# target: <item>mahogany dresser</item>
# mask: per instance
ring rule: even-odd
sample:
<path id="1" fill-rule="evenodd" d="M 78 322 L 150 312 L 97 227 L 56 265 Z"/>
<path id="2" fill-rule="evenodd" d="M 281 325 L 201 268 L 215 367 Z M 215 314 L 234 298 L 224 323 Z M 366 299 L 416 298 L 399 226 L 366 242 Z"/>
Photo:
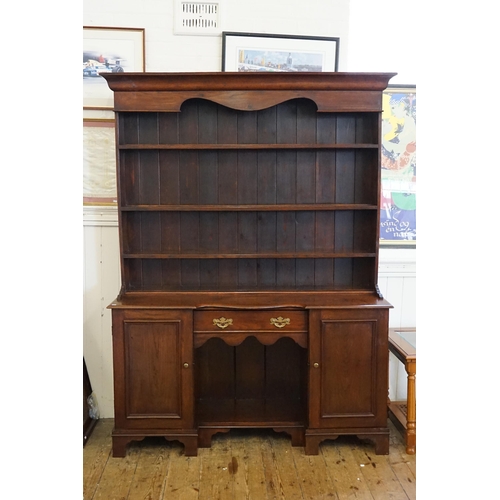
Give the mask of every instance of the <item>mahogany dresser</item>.
<path id="1" fill-rule="evenodd" d="M 113 456 L 125 456 L 127 443 L 152 435 L 183 442 L 185 455 L 196 455 L 198 447 L 209 447 L 213 434 L 236 428 L 270 428 L 290 434 L 293 445 L 305 447 L 305 454 L 317 454 L 321 441 L 351 434 L 374 442 L 376 454 L 388 454 L 387 400 L 388 392 L 388 314 L 391 306 L 378 291 L 379 219 L 382 93 L 393 73 L 109 73 L 103 75 L 114 94 L 116 125 L 118 202 L 122 288 L 112 305 L 115 417 Z"/>

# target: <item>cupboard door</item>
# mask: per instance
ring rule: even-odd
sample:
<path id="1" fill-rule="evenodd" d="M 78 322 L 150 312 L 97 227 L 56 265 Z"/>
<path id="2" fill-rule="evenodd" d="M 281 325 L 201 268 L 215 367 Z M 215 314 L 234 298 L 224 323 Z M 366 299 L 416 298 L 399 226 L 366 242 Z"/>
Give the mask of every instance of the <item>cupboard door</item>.
<path id="1" fill-rule="evenodd" d="M 113 311 L 113 333 L 115 365 L 115 424 L 117 428 L 136 429 L 186 429 L 193 428 L 194 415 L 193 411 L 194 389 L 193 380 L 192 315 L 191 311 Z"/>
<path id="2" fill-rule="evenodd" d="M 357 428 L 386 426 L 387 416 L 388 376 L 388 310 L 326 310 L 310 312 L 309 366 L 309 428 Z"/>

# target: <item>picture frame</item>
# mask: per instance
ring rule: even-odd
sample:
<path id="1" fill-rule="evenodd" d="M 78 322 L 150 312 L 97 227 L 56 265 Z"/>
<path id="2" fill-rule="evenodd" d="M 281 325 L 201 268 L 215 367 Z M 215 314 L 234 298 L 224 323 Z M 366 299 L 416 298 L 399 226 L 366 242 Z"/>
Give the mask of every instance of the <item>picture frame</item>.
<path id="1" fill-rule="evenodd" d="M 336 37 L 302 36 L 279 34 L 231 32 L 222 32 L 222 72 L 265 71 L 295 72 L 300 71 L 331 72 L 338 72 L 339 50 L 340 39 Z"/>
<path id="2" fill-rule="evenodd" d="M 117 206 L 117 199 L 116 163 L 115 142 L 115 119 L 87 119 L 83 118 L 83 206 Z"/>
<path id="3" fill-rule="evenodd" d="M 380 246 L 416 247 L 416 121 L 416 85 L 389 85 L 383 93 L 382 132 L 381 173 L 380 226 Z"/>
<path id="4" fill-rule="evenodd" d="M 83 26 L 83 109 L 104 109 L 113 107 L 113 94 L 106 82 L 100 75 L 101 72 L 145 72 L 145 30 L 141 28 L 127 28 Z"/>

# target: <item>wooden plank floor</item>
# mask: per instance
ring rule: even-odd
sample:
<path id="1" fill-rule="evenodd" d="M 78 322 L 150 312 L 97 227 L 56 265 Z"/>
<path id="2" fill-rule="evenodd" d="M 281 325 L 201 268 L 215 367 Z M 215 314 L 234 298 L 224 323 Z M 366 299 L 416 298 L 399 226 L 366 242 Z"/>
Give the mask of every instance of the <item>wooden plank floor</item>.
<path id="1" fill-rule="evenodd" d="M 113 458 L 111 454 L 111 441 L 112 419 L 100 419 L 83 451 L 83 474 L 84 500 L 203 500 L 232 499 L 269 500 L 273 499 L 292 500 L 312 499 L 401 500 L 416 500 L 416 455 L 406 455 L 402 436 L 390 421 L 390 455 L 376 456 L 372 444 L 353 437 L 340 437 L 336 440 L 322 442 L 318 456 L 306 456 L 302 447 L 292 447 L 289 436 L 265 430 L 246 430 L 214 435 L 210 449 L 199 449 L 197 457 L 185 457 L 181 443 L 166 441 L 162 438 L 148 438 L 143 441 L 129 444 L 126 458 Z"/>

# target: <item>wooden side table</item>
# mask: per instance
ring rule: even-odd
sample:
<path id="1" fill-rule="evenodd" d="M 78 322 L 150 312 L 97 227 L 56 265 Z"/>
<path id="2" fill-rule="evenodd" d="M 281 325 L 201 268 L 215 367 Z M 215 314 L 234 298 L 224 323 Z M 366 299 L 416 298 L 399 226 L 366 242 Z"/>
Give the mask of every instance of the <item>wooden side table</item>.
<path id="1" fill-rule="evenodd" d="M 389 416 L 394 423 L 404 432 L 406 443 L 406 452 L 409 454 L 415 454 L 416 450 L 416 395 L 415 391 L 416 375 L 416 328 L 391 328 L 389 331 L 389 350 L 404 364 L 407 375 L 407 401 L 389 401 L 388 405 L 389 409 Z"/>

